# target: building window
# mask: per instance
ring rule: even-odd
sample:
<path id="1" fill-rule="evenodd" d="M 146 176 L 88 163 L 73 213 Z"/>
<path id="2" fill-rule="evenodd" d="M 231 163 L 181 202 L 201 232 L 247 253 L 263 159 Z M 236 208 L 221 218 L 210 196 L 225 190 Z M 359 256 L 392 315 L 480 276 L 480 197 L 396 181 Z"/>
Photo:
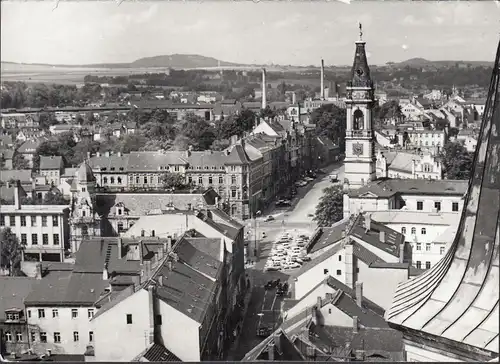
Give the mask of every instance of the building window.
<path id="1" fill-rule="evenodd" d="M 132 324 L 133 320 L 132 319 L 132 314 L 127 314 L 126 317 L 126 323 L 128 324 Z"/>
<path id="2" fill-rule="evenodd" d="M 232 198 L 236 198 L 237 192 L 235 189 L 232 189 L 231 192 L 231 196 Z"/>
<path id="3" fill-rule="evenodd" d="M 421 201 L 417 201 L 417 210 L 421 211 L 422 209 L 423 211 L 423 202 Z"/>
<path id="4" fill-rule="evenodd" d="M 42 244 L 44 245 L 48 245 L 49 243 L 49 239 L 48 234 L 42 234 Z"/>
<path id="5" fill-rule="evenodd" d="M 156 323 L 154 324 L 158 325 L 162 325 L 162 316 L 161 314 L 157 314 L 155 318 Z"/>
<path id="6" fill-rule="evenodd" d="M 421 269 L 421 261 L 416 261 L 416 268 Z"/>
<path id="7" fill-rule="evenodd" d="M 114 184 L 114 177 L 110 177 L 110 184 Z"/>
<path id="8" fill-rule="evenodd" d="M 94 341 L 94 335 L 93 331 L 89 331 L 89 341 L 92 342 Z"/>
<path id="9" fill-rule="evenodd" d="M 198 184 L 202 185 L 203 183 L 203 178 L 200 176 L 198 179 Z"/>
<path id="10" fill-rule="evenodd" d="M 341 270 L 336 270 L 336 274 L 337 276 L 341 275 Z"/>
<path id="11" fill-rule="evenodd" d="M 338 259 L 339 262 L 342 261 L 342 256 L 340 255 L 339 254 Z"/>
<path id="12" fill-rule="evenodd" d="M 82 236 L 87 237 L 88 237 L 88 226 L 84 225 L 83 227 L 82 225 L 81 233 L 82 231 Z"/>
<path id="13" fill-rule="evenodd" d="M 136 176 L 135 180 L 136 184 L 139 184 L 139 176 Z"/>
<path id="14" fill-rule="evenodd" d="M 193 182 L 192 176 L 189 176 L 188 179 L 188 183 L 190 186 Z"/>
<path id="15" fill-rule="evenodd" d="M 406 227 L 402 227 L 401 229 L 401 233 L 404 234 L 406 234 Z"/>
<path id="16" fill-rule="evenodd" d="M 426 261 L 426 265 L 425 263 L 426 269 L 430 269 L 431 267 L 431 262 L 430 261 Z"/>
<path id="17" fill-rule="evenodd" d="M 36 217 L 37 216 L 31 216 L 31 225 L 32 227 L 36 227 L 37 226 Z"/>
<path id="18" fill-rule="evenodd" d="M 36 336 L 35 332 L 30 332 L 30 336 L 31 340 L 32 343 L 36 341 Z"/>
<path id="19" fill-rule="evenodd" d="M 0 226 L 5 226 L 5 217 L 2 215 L 0 215 Z"/>
<path id="20" fill-rule="evenodd" d="M 46 332 L 40 332 L 40 342 L 45 343 L 47 342 L 47 336 Z"/>
<path id="21" fill-rule="evenodd" d="M 21 226 L 26 226 L 26 216 L 21 216 Z"/>
<path id="22" fill-rule="evenodd" d="M 42 216 L 42 227 L 46 227 L 47 225 L 47 216 Z"/>
<path id="23" fill-rule="evenodd" d="M 13 227 L 14 225 L 15 227 L 15 216 L 11 216 L 9 217 L 10 219 L 9 225 Z"/>
<path id="24" fill-rule="evenodd" d="M 53 244 L 55 245 L 59 245 L 60 243 L 59 238 L 59 234 L 53 234 Z"/>
<path id="25" fill-rule="evenodd" d="M 440 247 L 440 253 L 442 256 L 445 252 L 445 247 Z"/>
<path id="26" fill-rule="evenodd" d="M 421 233 L 422 235 L 426 235 L 426 228 L 421 228 Z"/>
<path id="27" fill-rule="evenodd" d="M 5 334 L 5 341 L 8 342 L 12 342 L 12 334 L 10 332 L 6 331 Z"/>
<path id="28" fill-rule="evenodd" d="M 414 235 L 416 234 L 416 229 L 417 228 L 413 227 L 411 229 L 411 234 Z"/>
<path id="29" fill-rule="evenodd" d="M 73 319 L 74 319 L 78 317 L 78 309 L 73 309 L 71 310 L 72 318 Z"/>
<path id="30" fill-rule="evenodd" d="M 43 309 L 38 309 L 38 318 L 45 318 L 45 310 Z"/>
<path id="31" fill-rule="evenodd" d="M 73 340 L 74 342 L 78 342 L 79 340 L 79 333 L 76 331 L 74 331 L 73 334 Z"/>
<path id="32" fill-rule="evenodd" d="M 221 176 L 219 176 L 219 184 L 223 184 L 223 177 Z"/>
<path id="33" fill-rule="evenodd" d="M 117 177 L 117 183 L 120 184 L 122 183 L 122 178 L 121 177 Z"/>
<path id="34" fill-rule="evenodd" d="M 16 341 L 19 342 L 23 342 L 23 334 L 19 332 L 17 332 L 16 335 Z"/>
<path id="35" fill-rule="evenodd" d="M 144 184 L 147 184 L 148 183 L 147 176 L 144 176 L 143 179 Z"/>
<path id="36" fill-rule="evenodd" d="M 434 201 L 434 206 L 437 211 L 439 212 L 441 209 L 441 202 L 437 201 L 435 203 Z"/>
<path id="37" fill-rule="evenodd" d="M 236 177 L 237 176 L 233 175 L 231 177 L 231 184 L 234 184 L 232 185 L 236 184 Z"/>
<path id="38" fill-rule="evenodd" d="M 94 314 L 94 309 L 88 309 L 88 318 L 90 318 L 88 319 L 93 318 Z"/>
<path id="39" fill-rule="evenodd" d="M 209 184 L 213 184 L 213 177 L 211 176 L 208 177 L 208 182 Z"/>
<path id="40" fill-rule="evenodd" d="M 53 318 L 57 318 L 58 316 L 58 309 L 52 309 L 52 316 Z"/>
<path id="41" fill-rule="evenodd" d="M 421 243 L 416 243 L 416 249 L 417 251 L 421 251 Z"/>
<path id="42" fill-rule="evenodd" d="M 38 238 L 37 234 L 32 234 L 32 245 L 37 245 L 38 243 Z"/>
<path id="43" fill-rule="evenodd" d="M 456 212 L 459 211 L 459 203 L 457 202 L 453 202 L 452 205 L 452 211 Z"/>
<path id="44" fill-rule="evenodd" d="M 27 310 L 28 318 L 31 318 L 31 310 Z"/>
<path id="45" fill-rule="evenodd" d="M 122 233 L 124 229 L 123 227 L 123 223 L 121 222 L 120 221 L 117 225 L 117 229 L 120 234 L 121 231 Z"/>
<path id="46" fill-rule="evenodd" d="M 429 252 L 431 251 L 431 243 L 426 243 L 426 251 Z"/>
<path id="47" fill-rule="evenodd" d="M 324 275 L 328 274 L 329 270 L 328 272 L 328 269 L 324 269 Z"/>
<path id="48" fill-rule="evenodd" d="M 54 343 L 60 343 L 61 341 L 61 336 L 59 332 L 54 332 Z"/>
<path id="49" fill-rule="evenodd" d="M 21 244 L 23 245 L 27 245 L 27 234 L 23 234 L 25 233 L 21 234 Z"/>

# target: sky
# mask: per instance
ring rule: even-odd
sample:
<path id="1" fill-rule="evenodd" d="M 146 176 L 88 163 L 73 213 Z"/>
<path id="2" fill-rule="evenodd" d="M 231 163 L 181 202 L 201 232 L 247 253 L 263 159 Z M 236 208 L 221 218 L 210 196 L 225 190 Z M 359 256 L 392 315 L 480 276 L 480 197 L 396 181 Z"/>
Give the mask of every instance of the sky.
<path id="1" fill-rule="evenodd" d="M 351 0 L 350 4 L 333 0 L 303 1 L 167 1 L 163 2 L 109 1 L 61 2 L 1 1 L 1 61 L 32 63 L 70 64 L 113 63 L 130 62 L 143 57 L 181 53 L 207 56 L 230 62 L 253 64 L 310 65 L 319 63 L 322 57 L 327 65 L 346 65 L 352 63 L 355 42 L 359 37 L 358 21 L 362 24 L 370 64 L 383 64 L 390 61 L 397 62 L 416 57 L 432 60 L 446 60 L 493 61 L 500 36 L 500 3 L 491 1 L 436 2 L 364 1 Z"/>

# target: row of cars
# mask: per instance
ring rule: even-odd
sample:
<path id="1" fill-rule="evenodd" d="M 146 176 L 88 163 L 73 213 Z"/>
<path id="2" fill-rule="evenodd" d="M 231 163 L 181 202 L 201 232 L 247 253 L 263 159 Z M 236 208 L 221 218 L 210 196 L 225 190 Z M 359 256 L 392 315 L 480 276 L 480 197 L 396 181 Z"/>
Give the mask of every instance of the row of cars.
<path id="1" fill-rule="evenodd" d="M 297 234 L 295 236 L 288 232 L 284 232 L 272 245 L 271 253 L 266 261 L 265 270 L 268 271 L 279 271 L 300 268 L 303 263 L 310 260 L 310 258 L 307 254 L 306 247 L 309 241 L 309 237 L 304 234 Z"/>

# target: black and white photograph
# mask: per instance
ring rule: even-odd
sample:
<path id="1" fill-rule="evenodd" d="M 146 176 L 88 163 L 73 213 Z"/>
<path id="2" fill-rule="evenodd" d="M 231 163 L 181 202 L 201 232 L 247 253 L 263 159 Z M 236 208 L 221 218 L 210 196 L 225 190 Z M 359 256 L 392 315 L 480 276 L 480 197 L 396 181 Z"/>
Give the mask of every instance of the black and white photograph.
<path id="1" fill-rule="evenodd" d="M 255 1 L 207 0 L 161 1 L 1 0 L 0 61 L 0 362 L 240 362 L 331 362 L 499 362 L 500 310 L 500 1 L 323 0 Z"/>

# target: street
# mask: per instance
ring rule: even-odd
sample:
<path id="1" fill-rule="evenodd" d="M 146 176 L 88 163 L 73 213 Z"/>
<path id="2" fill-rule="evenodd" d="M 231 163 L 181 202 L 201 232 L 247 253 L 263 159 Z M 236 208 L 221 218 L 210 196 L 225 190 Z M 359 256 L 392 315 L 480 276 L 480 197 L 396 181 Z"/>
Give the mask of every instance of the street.
<path id="1" fill-rule="evenodd" d="M 306 186 L 297 188 L 297 195 L 292 202 L 292 206 L 287 208 L 276 208 L 246 225 L 249 239 L 249 258 L 256 262 L 246 269 L 252 283 L 252 294 L 237 347 L 232 349 L 229 360 L 239 361 L 249 351 L 264 339 L 256 336 L 257 328 L 271 326 L 275 328 L 279 325 L 280 311 L 280 305 L 284 298 L 276 296 L 276 289 L 265 290 L 264 286 L 268 281 L 279 279 L 285 283 L 288 279 L 288 272 L 263 272 L 264 266 L 270 252 L 272 243 L 278 235 L 285 231 L 297 230 L 311 236 L 317 226 L 308 214 L 314 214 L 316 206 L 321 198 L 323 189 L 331 185 L 329 177 L 330 173 L 336 173 L 340 184 L 344 177 L 343 163 L 336 163 L 324 168 L 325 174 L 319 174 L 317 179 Z M 265 218 L 271 214 L 275 220 L 266 222 Z M 258 258 L 252 257 L 255 246 L 257 248 Z M 262 239 L 262 233 L 267 235 Z"/>

